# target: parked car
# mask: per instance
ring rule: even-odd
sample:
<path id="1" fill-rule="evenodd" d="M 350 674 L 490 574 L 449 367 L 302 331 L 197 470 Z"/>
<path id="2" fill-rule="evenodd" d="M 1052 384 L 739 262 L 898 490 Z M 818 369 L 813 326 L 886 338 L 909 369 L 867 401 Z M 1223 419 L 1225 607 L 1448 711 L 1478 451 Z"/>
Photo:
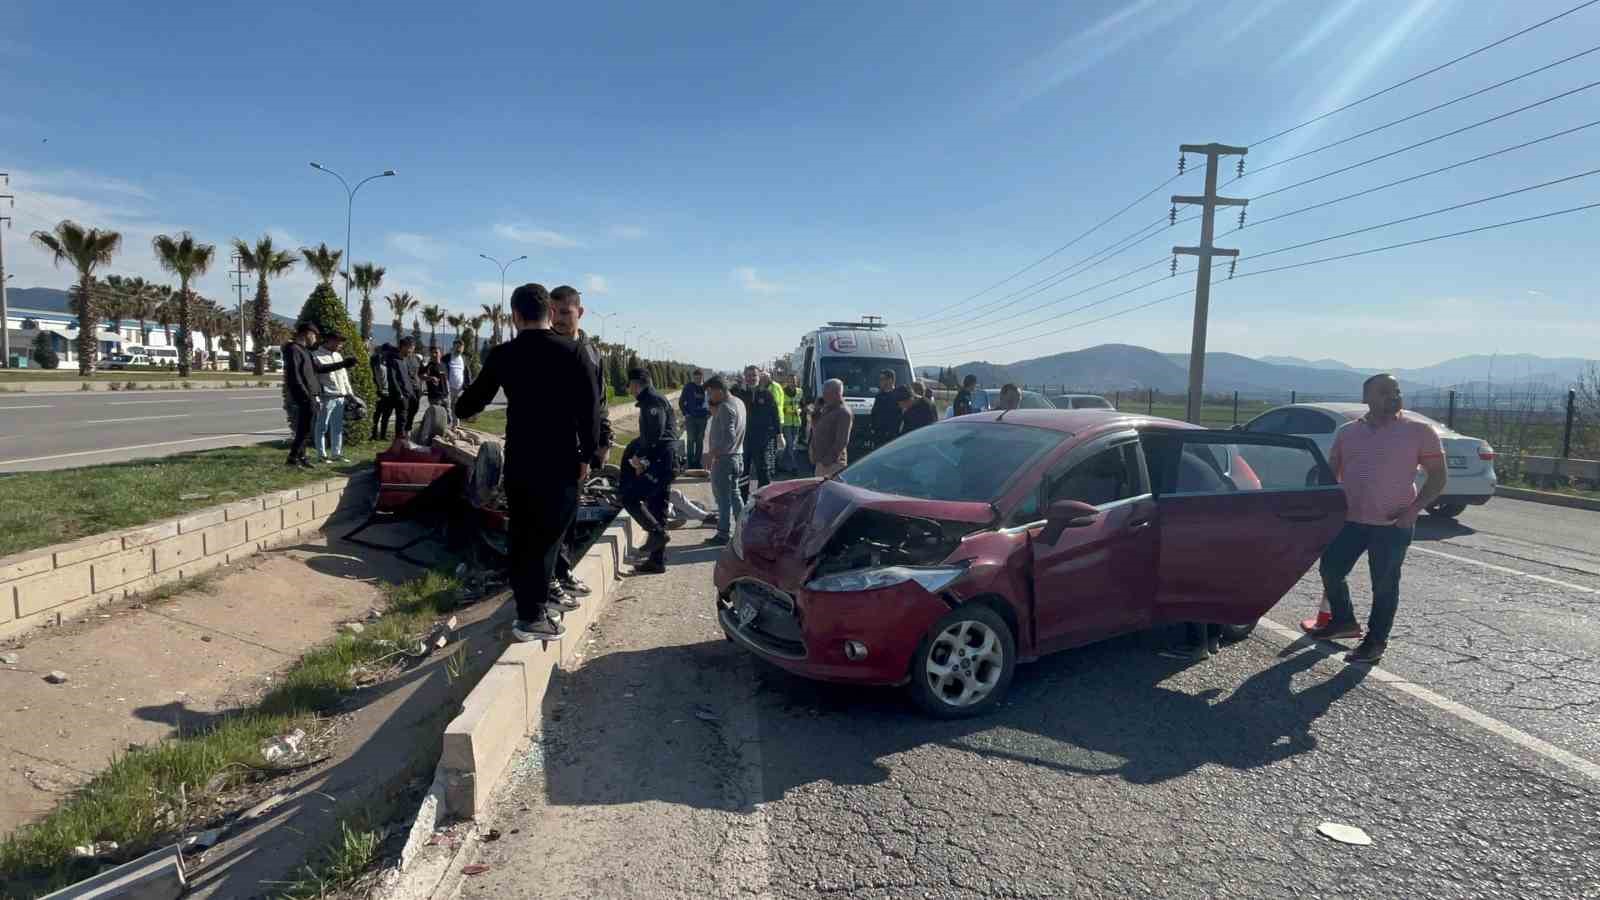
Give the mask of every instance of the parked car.
<path id="1" fill-rule="evenodd" d="M 816 680 L 906 686 L 920 707 L 939 718 L 978 714 L 999 702 L 1019 662 L 1163 623 L 1196 621 L 1225 624 L 1230 639 L 1240 639 L 1303 576 L 1344 521 L 1345 499 L 1314 441 L 1291 436 L 1209 430 L 1174 421 L 1102 411 L 1025 410 L 971 414 L 910 432 L 830 479 L 778 482 L 757 493 L 714 572 L 718 620 L 730 640 L 784 669 Z M 1287 479 L 1259 478 L 1258 471 L 1296 473 Z"/>
<path id="2" fill-rule="evenodd" d="M 1103 396 L 1091 394 L 1062 394 L 1048 397 L 1057 409 L 1095 409 L 1112 410 L 1116 408 L 1107 400 Z"/>
<path id="3" fill-rule="evenodd" d="M 1020 409 L 1055 409 L 1056 407 L 1043 395 L 1032 391 L 1020 390 Z M 988 396 L 989 409 L 997 409 L 1000 399 L 1001 389 L 990 388 L 983 391 Z"/>
<path id="4" fill-rule="evenodd" d="M 1402 416 L 1427 424 L 1439 434 L 1447 458 L 1447 480 L 1444 492 L 1428 509 L 1429 514 L 1445 518 L 1456 518 L 1470 505 L 1484 505 L 1494 495 L 1497 477 L 1494 467 L 1495 451 L 1486 441 L 1460 434 L 1442 423 L 1411 410 L 1402 410 Z M 1304 403 L 1275 408 L 1259 415 L 1241 427 L 1245 433 L 1281 434 L 1301 436 L 1314 441 L 1326 457 L 1330 452 L 1336 432 L 1339 428 L 1364 416 L 1369 409 L 1363 404 L 1347 403 Z M 1419 468 L 1417 483 L 1420 488 L 1426 477 Z"/>
<path id="5" fill-rule="evenodd" d="M 101 367 L 105 369 L 123 370 L 138 367 L 149 367 L 151 362 L 149 357 L 141 353 L 119 353 L 108 356 Z"/>

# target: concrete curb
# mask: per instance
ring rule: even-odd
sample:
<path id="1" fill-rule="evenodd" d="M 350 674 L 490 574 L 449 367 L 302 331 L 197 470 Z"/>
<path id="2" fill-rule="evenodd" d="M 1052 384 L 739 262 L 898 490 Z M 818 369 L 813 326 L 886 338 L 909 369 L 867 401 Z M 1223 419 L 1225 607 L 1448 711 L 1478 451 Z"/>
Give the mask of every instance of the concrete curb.
<path id="1" fill-rule="evenodd" d="M 510 643 L 462 704 L 462 711 L 445 729 L 441 756 L 432 785 L 413 820 L 398 865 L 379 894 L 389 900 L 432 897 L 477 840 L 475 830 L 469 829 L 453 852 L 429 854 L 423 852 L 436 829 L 448 819 L 474 819 L 481 813 L 525 738 L 538 731 L 544 696 L 556 667 L 572 669 L 579 663 L 589 630 L 619 593 L 620 568 L 634 547 L 635 524 L 623 513 L 576 565 L 577 575 L 593 588 L 581 609 L 564 615 L 565 634 L 561 639 L 540 644 Z"/>
<path id="2" fill-rule="evenodd" d="M 1496 485 L 1495 496 L 1551 505 L 1593 511 L 1600 511 L 1600 499 L 1498 485 Z"/>

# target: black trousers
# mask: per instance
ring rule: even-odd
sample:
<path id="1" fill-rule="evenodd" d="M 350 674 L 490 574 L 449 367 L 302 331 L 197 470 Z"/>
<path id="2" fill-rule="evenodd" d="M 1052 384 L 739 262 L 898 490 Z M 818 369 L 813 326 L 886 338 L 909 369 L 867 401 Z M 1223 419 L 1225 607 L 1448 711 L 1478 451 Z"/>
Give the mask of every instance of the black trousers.
<path id="1" fill-rule="evenodd" d="M 307 448 L 311 435 L 315 409 L 313 403 L 309 401 L 303 402 L 294 402 L 293 407 L 294 418 L 293 427 L 293 435 L 289 451 L 288 460 L 293 461 L 305 458 Z"/>
<path id="2" fill-rule="evenodd" d="M 657 538 L 660 542 L 653 545 L 649 557 L 652 562 L 662 562 L 664 557 L 667 532 L 666 525 L 670 500 L 671 479 L 655 486 L 647 493 L 631 497 L 624 502 L 624 507 L 631 517 L 653 538 Z"/>
<path id="3" fill-rule="evenodd" d="M 540 476 L 518 476 L 508 470 L 505 480 L 510 526 L 511 584 L 517 608 L 517 619 L 535 621 L 546 615 L 550 584 L 555 573 L 558 555 L 565 532 L 575 516 L 579 487 L 573 478 L 567 477 L 555 482 Z"/>
<path id="4" fill-rule="evenodd" d="M 573 562 L 568 546 L 567 540 L 576 521 L 578 504 L 574 502 L 572 509 L 562 528 L 562 536 L 557 548 L 557 555 L 553 571 L 553 580 L 569 579 L 574 577 L 573 570 Z"/>
<path id="5" fill-rule="evenodd" d="M 401 424 L 400 420 L 403 415 L 403 398 L 397 398 L 392 395 L 386 395 L 379 398 L 373 420 L 371 435 L 373 439 L 387 438 L 391 415 L 395 416 L 397 427 Z"/>
<path id="6" fill-rule="evenodd" d="M 399 433 L 408 435 L 414 427 L 420 403 L 420 398 L 415 395 L 404 400 L 405 404 L 404 415 L 404 423 L 403 430 Z"/>

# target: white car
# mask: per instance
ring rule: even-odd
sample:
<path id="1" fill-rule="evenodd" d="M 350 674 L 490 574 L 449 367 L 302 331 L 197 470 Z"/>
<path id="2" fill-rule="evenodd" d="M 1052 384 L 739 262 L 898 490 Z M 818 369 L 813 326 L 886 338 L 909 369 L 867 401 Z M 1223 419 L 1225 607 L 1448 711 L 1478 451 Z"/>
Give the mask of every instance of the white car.
<path id="1" fill-rule="evenodd" d="M 1442 423 L 1410 410 L 1404 410 L 1402 414 L 1409 419 L 1427 424 L 1440 435 L 1447 459 L 1447 481 L 1443 494 L 1427 509 L 1430 514 L 1447 518 L 1459 516 L 1468 505 L 1485 505 L 1494 494 L 1497 478 L 1494 466 L 1495 450 L 1484 440 L 1459 434 Z M 1364 416 L 1368 410 L 1364 404 L 1346 403 L 1302 403 L 1271 409 L 1239 427 L 1242 431 L 1301 436 L 1312 439 L 1329 458 L 1337 429 Z M 1417 478 L 1419 488 L 1426 478 L 1420 467 Z"/>

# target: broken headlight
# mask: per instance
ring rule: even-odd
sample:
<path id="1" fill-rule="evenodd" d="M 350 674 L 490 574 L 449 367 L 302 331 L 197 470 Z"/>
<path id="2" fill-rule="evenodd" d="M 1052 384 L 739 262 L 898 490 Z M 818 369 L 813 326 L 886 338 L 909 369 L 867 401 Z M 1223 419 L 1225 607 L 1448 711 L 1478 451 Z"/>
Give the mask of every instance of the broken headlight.
<path id="1" fill-rule="evenodd" d="M 860 592 L 890 587 L 910 581 L 915 582 L 931 593 L 937 593 L 961 577 L 967 570 L 967 561 L 950 565 L 935 567 L 890 566 L 832 574 L 816 578 L 806 584 L 808 590 L 823 592 Z"/>

